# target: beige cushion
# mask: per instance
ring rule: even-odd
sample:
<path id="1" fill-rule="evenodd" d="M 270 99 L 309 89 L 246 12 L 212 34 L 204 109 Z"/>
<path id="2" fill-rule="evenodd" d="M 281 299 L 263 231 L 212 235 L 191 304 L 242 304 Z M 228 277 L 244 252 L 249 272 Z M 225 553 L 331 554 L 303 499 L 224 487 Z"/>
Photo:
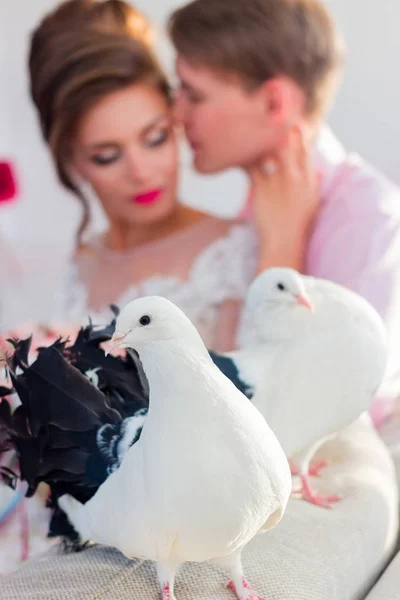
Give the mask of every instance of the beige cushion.
<path id="1" fill-rule="evenodd" d="M 397 481 L 400 488 L 400 406 L 397 406 L 397 409 L 388 421 L 381 426 L 379 433 L 388 448 L 394 462 L 397 474 Z M 400 405 L 400 400 L 398 400 L 396 405 Z"/>
<path id="2" fill-rule="evenodd" d="M 368 596 L 366 600 L 400 600 L 400 551 L 394 558 L 376 585 Z M 391 417 L 380 429 L 380 434 L 388 447 L 396 468 L 398 486 L 400 486 L 400 417 L 399 406 L 396 411 Z"/>
<path id="3" fill-rule="evenodd" d="M 400 552 L 393 560 L 375 587 L 367 597 L 367 600 L 400 600 Z"/>
<path id="4" fill-rule="evenodd" d="M 321 491 L 340 492 L 345 499 L 332 510 L 321 509 L 296 499 L 291 500 L 283 520 L 275 529 L 253 541 L 244 554 L 246 575 L 258 592 L 270 600 L 360 600 L 365 597 L 392 554 L 398 529 L 397 510 L 397 491 L 393 465 L 385 446 L 372 428 L 368 418 L 362 418 L 334 440 L 325 445 L 318 456 L 333 461 L 318 484 Z M 0 587 L 0 600 L 159 600 L 159 595 L 153 564 L 129 561 L 116 551 L 98 546 L 76 555 L 50 555 L 30 562 L 14 573 L 3 578 Z M 218 567 L 206 564 L 201 565 L 187 564 L 177 576 L 176 600 L 233 600 L 233 594 L 224 589 L 225 573 Z"/>

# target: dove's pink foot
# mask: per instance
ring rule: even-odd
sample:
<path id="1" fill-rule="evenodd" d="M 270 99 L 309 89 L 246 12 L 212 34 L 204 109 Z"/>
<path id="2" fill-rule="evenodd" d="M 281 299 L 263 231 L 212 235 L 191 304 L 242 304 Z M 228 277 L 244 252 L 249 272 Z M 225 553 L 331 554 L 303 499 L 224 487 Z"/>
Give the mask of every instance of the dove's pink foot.
<path id="1" fill-rule="evenodd" d="M 162 588 L 162 600 L 174 600 L 174 596 L 171 593 L 171 589 L 169 584 L 167 583 L 165 583 Z"/>
<path id="2" fill-rule="evenodd" d="M 325 468 L 328 464 L 326 460 L 321 460 L 315 462 L 310 465 L 309 471 L 309 475 L 311 476 L 320 477 L 321 475 L 321 470 Z"/>
<path id="3" fill-rule="evenodd" d="M 326 467 L 328 463 L 327 462 L 326 460 L 320 460 L 310 464 L 308 472 L 309 475 L 317 477 L 321 476 L 321 470 Z M 292 475 L 296 476 L 300 475 L 300 474 L 297 468 L 290 459 L 289 461 L 290 469 Z"/>
<path id="4" fill-rule="evenodd" d="M 174 586 L 175 574 L 176 570 L 179 565 L 176 563 L 170 562 L 158 562 L 156 565 L 158 579 L 160 586 L 162 596 L 162 600 L 176 600 L 174 593 Z"/>
<path id="5" fill-rule="evenodd" d="M 298 490 L 297 490 L 292 493 L 298 494 L 302 494 L 303 499 L 308 502 L 317 506 L 325 508 L 332 508 L 334 503 L 341 501 L 341 496 L 338 495 L 322 496 L 315 492 L 311 487 L 309 481 L 308 476 L 300 476 L 302 487 Z"/>
<path id="6" fill-rule="evenodd" d="M 231 580 L 227 585 L 227 587 L 233 590 L 239 600 L 266 600 L 261 597 L 256 593 L 254 591 L 246 579 L 242 578 L 242 590 L 237 590 L 235 584 Z"/>

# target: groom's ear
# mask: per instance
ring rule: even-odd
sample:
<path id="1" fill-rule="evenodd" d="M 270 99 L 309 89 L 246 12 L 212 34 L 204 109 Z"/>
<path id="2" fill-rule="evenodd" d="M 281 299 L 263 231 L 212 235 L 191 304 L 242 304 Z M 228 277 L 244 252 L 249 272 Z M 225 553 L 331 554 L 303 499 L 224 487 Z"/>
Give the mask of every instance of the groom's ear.
<path id="1" fill-rule="evenodd" d="M 300 117 L 304 115 L 305 107 L 305 96 L 303 92 L 296 82 L 285 76 L 277 76 L 266 81 L 260 88 L 260 92 L 264 98 L 265 113 L 268 123 L 278 125 L 284 124 L 289 126 L 297 122 Z"/>

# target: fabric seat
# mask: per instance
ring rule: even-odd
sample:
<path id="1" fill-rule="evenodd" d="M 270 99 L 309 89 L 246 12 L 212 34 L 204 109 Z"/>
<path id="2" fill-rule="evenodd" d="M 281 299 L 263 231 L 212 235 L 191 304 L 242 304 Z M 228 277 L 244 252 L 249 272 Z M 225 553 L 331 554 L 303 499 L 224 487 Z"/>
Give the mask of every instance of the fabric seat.
<path id="1" fill-rule="evenodd" d="M 392 556 L 396 541 L 398 528 L 398 496 L 394 467 L 387 448 L 372 427 L 369 417 L 364 416 L 322 447 L 316 459 L 327 459 L 330 463 L 322 477 L 314 480 L 316 488 L 323 493 L 341 493 L 344 499 L 331 510 L 321 509 L 297 499 L 291 499 L 284 518 L 274 530 L 256 538 L 244 552 L 244 563 L 247 577 L 259 594 L 270 600 L 361 600 L 365 597 Z M 153 563 L 130 561 L 115 550 L 98 546 L 93 546 L 82 553 L 63 555 L 52 550 L 49 554 L 29 562 L 13 573 L 3 578 L 0 587 L 0 600 L 159 600 L 159 592 Z M 231 591 L 225 589 L 226 575 L 220 567 L 208 564 L 186 564 L 178 574 L 175 591 L 177 600 L 232 600 L 234 596 Z"/>

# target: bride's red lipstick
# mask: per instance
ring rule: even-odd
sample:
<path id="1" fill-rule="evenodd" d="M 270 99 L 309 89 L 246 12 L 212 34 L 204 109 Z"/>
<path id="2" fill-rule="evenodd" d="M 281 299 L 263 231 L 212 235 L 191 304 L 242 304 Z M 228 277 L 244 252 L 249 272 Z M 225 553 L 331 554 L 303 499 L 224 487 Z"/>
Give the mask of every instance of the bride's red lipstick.
<path id="1" fill-rule="evenodd" d="M 150 191 L 140 194 L 133 196 L 132 200 L 136 203 L 139 204 L 150 204 L 158 200 L 161 195 L 163 191 L 160 187 L 159 189 L 150 190 Z"/>

